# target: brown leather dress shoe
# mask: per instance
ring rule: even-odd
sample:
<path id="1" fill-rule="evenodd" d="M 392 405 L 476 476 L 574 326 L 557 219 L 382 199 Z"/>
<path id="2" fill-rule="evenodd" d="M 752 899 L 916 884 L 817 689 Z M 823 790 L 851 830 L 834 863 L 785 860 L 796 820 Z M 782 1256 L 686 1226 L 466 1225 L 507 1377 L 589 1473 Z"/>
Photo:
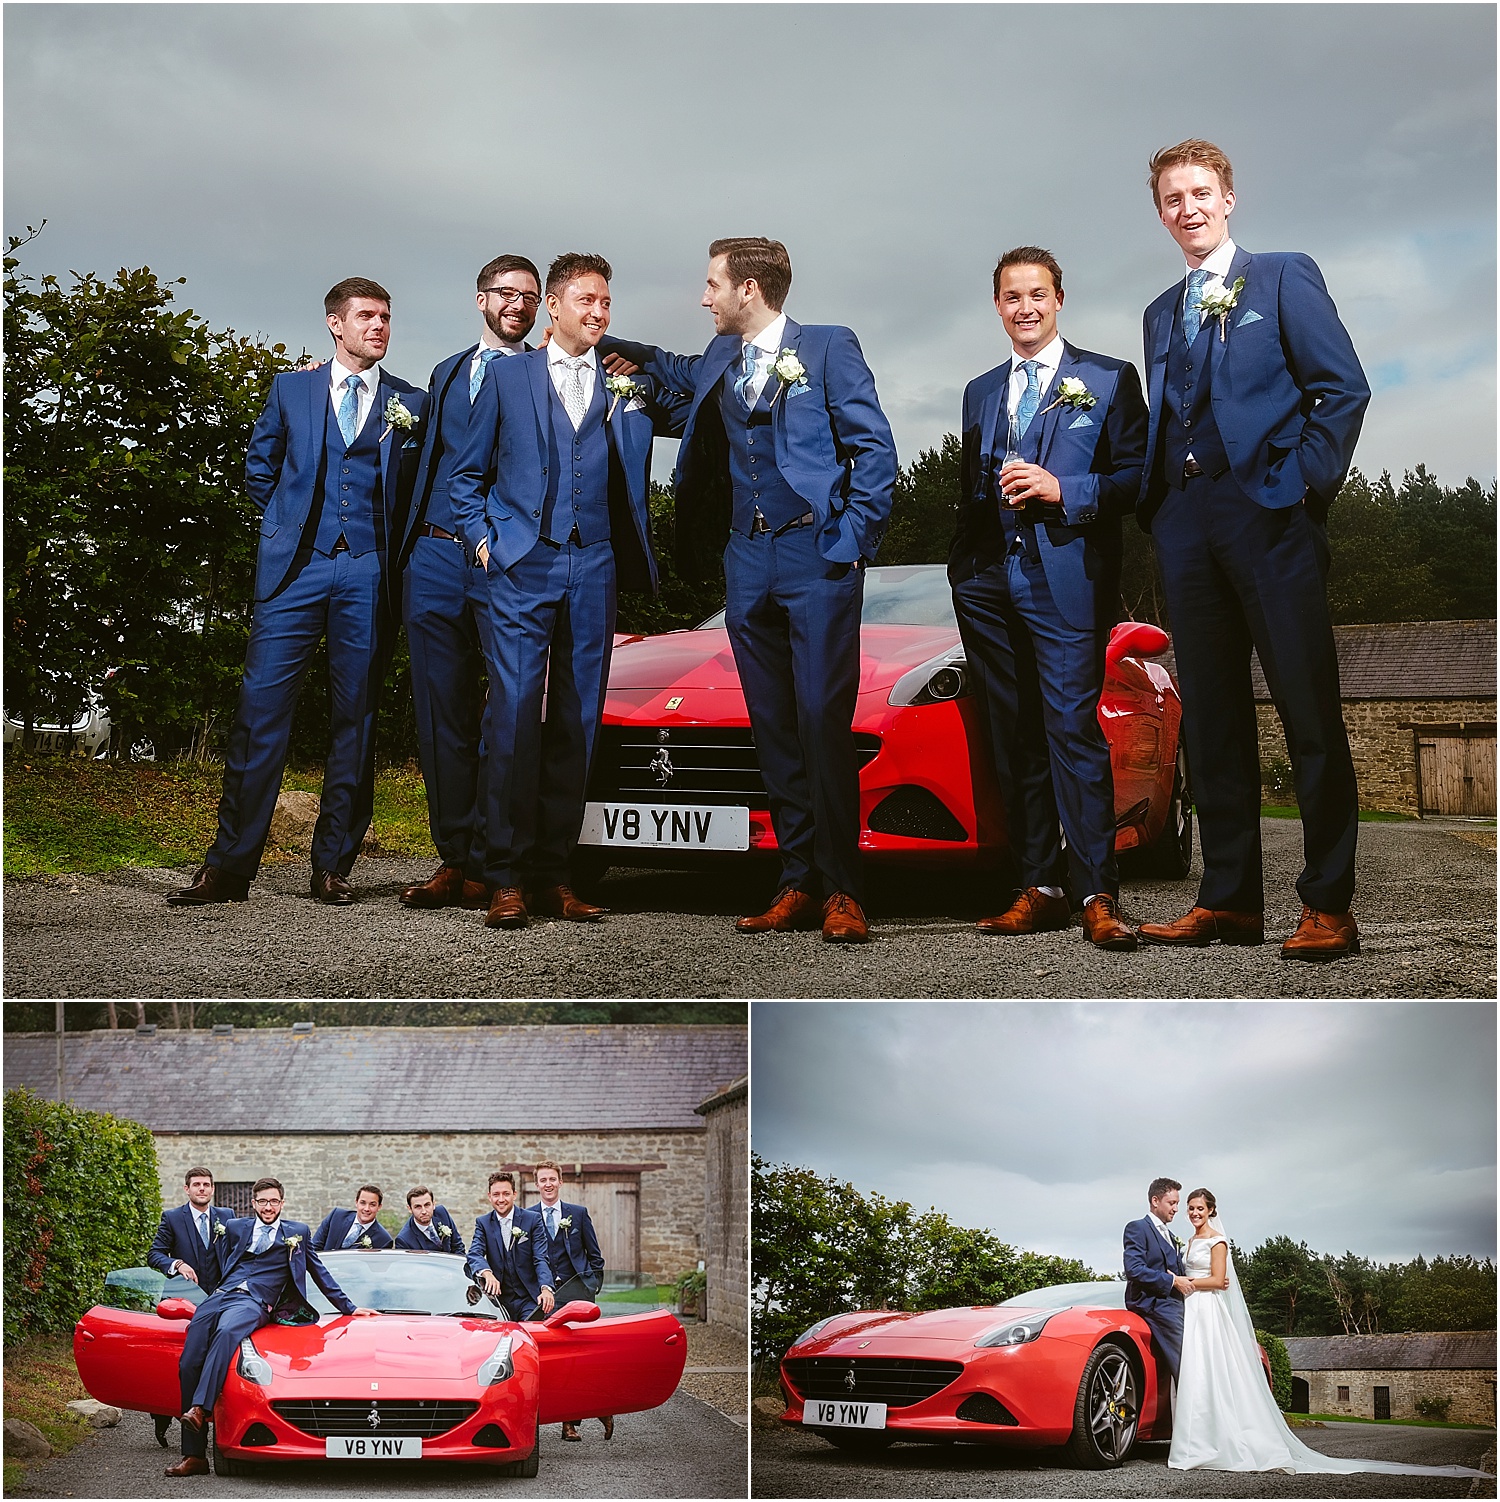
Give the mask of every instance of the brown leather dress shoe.
<path id="1" fill-rule="evenodd" d="M 563 1422 L 561 1437 L 563 1441 L 576 1442 L 581 1442 L 581 1437 L 575 1423 Z"/>
<path id="2" fill-rule="evenodd" d="M 336 872 L 315 870 L 312 872 L 310 885 L 312 897 L 327 905 L 354 905 L 355 899 L 354 890 L 346 880 Z"/>
<path id="3" fill-rule="evenodd" d="M 1304 906 L 1297 929 L 1281 946 L 1281 958 L 1320 962 L 1338 959 L 1361 952 L 1357 927 L 1351 913 L 1329 914 Z"/>
<path id="4" fill-rule="evenodd" d="M 169 905 L 195 906 L 235 901 L 242 902 L 248 899 L 249 880 L 205 863 L 198 868 L 189 885 L 173 892 L 166 899 Z"/>
<path id="5" fill-rule="evenodd" d="M 583 922 L 596 921 L 608 913 L 609 909 L 585 902 L 576 896 L 566 884 L 560 884 L 533 890 L 529 909 L 538 915 L 570 921 Z"/>
<path id="6" fill-rule="evenodd" d="M 998 935 L 1014 935 L 1063 930 L 1070 925 L 1071 909 L 1066 897 L 1054 897 L 1033 886 L 1022 891 L 1009 908 L 1000 915 L 979 920 L 976 926 L 981 932 Z"/>
<path id="7" fill-rule="evenodd" d="M 1109 894 L 1099 894 L 1086 904 L 1083 913 L 1085 937 L 1095 946 L 1110 951 L 1135 951 L 1139 945 L 1135 933 L 1121 917 L 1117 899 Z"/>
<path id="8" fill-rule="evenodd" d="M 400 902 L 406 906 L 418 909 L 436 909 L 453 906 L 469 909 L 486 908 L 490 897 L 484 883 L 466 879 L 460 867 L 444 864 L 427 883 L 407 887 L 400 894 Z"/>
<path id="9" fill-rule="evenodd" d="M 764 913 L 739 918 L 734 925 L 737 931 L 744 933 L 782 932 L 813 929 L 821 924 L 822 907 L 817 898 L 792 886 L 785 886 L 777 894 L 771 905 Z"/>
<path id="10" fill-rule="evenodd" d="M 529 919 L 527 908 L 521 890 L 514 886 L 503 886 L 495 889 L 491 898 L 484 926 L 503 928 L 521 928 L 527 926 Z"/>
<path id="11" fill-rule="evenodd" d="M 165 1475 L 171 1477 L 183 1477 L 208 1474 L 210 1469 L 207 1459 L 199 1456 L 185 1456 L 174 1464 L 165 1468 Z"/>
<path id="12" fill-rule="evenodd" d="M 1137 930 L 1139 938 L 1148 944 L 1205 947 L 1216 940 L 1227 945 L 1258 945 L 1264 942 L 1264 922 L 1262 913 L 1213 910 L 1195 906 L 1186 914 L 1169 924 L 1144 923 Z"/>
<path id="13" fill-rule="evenodd" d="M 607 1441 L 612 1439 L 614 1428 L 614 1416 L 601 1416 L 600 1421 L 604 1428 L 604 1439 Z"/>
<path id="14" fill-rule="evenodd" d="M 822 933 L 824 942 L 837 943 L 863 943 L 869 941 L 869 931 L 867 921 L 858 902 L 846 893 L 834 892 L 823 905 Z"/>
<path id="15" fill-rule="evenodd" d="M 182 1416 L 182 1422 L 201 1432 L 205 1427 L 207 1420 L 207 1413 L 201 1405 L 193 1405 Z"/>

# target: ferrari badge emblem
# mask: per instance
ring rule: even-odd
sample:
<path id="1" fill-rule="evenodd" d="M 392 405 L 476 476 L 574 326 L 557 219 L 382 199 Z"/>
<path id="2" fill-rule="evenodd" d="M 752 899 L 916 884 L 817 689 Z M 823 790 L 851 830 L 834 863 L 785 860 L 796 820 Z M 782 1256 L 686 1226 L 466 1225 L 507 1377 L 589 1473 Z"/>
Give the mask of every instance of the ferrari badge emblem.
<path id="1" fill-rule="evenodd" d="M 683 701 L 683 696 L 675 696 L 666 701 L 665 708 L 668 710 L 675 710 L 679 708 Z"/>
<path id="2" fill-rule="evenodd" d="M 367 1417 L 367 1421 L 372 1430 L 380 1427 L 381 1419 L 377 1408 L 373 1403 Z"/>
<path id="3" fill-rule="evenodd" d="M 856 1388 L 856 1371 L 852 1368 L 846 1372 L 844 1379 L 844 1385 L 847 1391 L 852 1394 Z"/>
<path id="4" fill-rule="evenodd" d="M 870 1344 L 870 1340 L 866 1340 L 859 1343 L 859 1349 L 864 1349 Z"/>
<path id="5" fill-rule="evenodd" d="M 654 775 L 658 785 L 663 788 L 667 787 L 673 779 L 675 772 L 668 749 L 662 746 L 655 753 L 650 764 L 650 769 Z"/>

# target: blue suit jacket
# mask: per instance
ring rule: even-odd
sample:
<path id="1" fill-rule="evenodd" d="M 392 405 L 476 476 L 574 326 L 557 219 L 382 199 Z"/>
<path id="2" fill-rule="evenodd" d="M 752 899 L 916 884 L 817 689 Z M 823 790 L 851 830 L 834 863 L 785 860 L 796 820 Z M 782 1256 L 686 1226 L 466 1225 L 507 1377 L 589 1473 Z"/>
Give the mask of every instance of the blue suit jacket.
<path id="1" fill-rule="evenodd" d="M 595 1294 L 602 1284 L 605 1260 L 587 1209 L 584 1205 L 559 1201 L 559 1216 L 572 1222 L 567 1227 L 559 1224 L 558 1233 L 548 1244 L 548 1260 L 555 1275 L 561 1283 L 571 1276 L 580 1277 Z M 534 1208 L 545 1232 L 545 1217 L 539 1202 Z"/>
<path id="2" fill-rule="evenodd" d="M 288 1244 L 288 1269 L 294 1292 L 273 1310 L 274 1317 L 286 1316 L 301 1320 L 317 1315 L 308 1301 L 306 1283 L 309 1272 L 318 1287 L 341 1313 L 351 1314 L 356 1306 L 347 1297 L 312 1248 L 309 1227 L 305 1224 L 282 1219 L 276 1242 Z M 238 1264 L 252 1246 L 258 1217 L 232 1219 L 228 1225 L 219 1288 L 233 1287 Z M 293 1236 L 300 1238 L 294 1245 L 290 1240 Z"/>
<path id="3" fill-rule="evenodd" d="M 512 1214 L 512 1244 L 509 1272 L 501 1248 L 499 1218 L 494 1209 L 477 1220 L 466 1263 L 472 1278 L 488 1267 L 502 1283 L 502 1288 L 508 1283 L 518 1284 L 533 1303 L 537 1301 L 542 1287 L 556 1287 L 548 1256 L 546 1231 L 537 1212 L 516 1206 Z M 526 1239 L 517 1241 L 515 1233 L 521 1233 Z"/>
<path id="4" fill-rule="evenodd" d="M 527 555 L 538 541 L 546 496 L 552 386 L 545 349 L 490 362 L 472 411 L 466 440 L 450 474 L 449 497 L 461 536 L 472 562 L 479 544 L 485 541 L 497 566 L 505 570 Z M 663 402 L 654 382 L 637 380 L 643 388 L 642 399 L 617 402 L 606 393 L 607 435 L 612 457 L 609 497 L 611 537 L 620 588 L 657 590 L 659 577 L 651 547 L 648 505 L 652 440 L 656 433 L 671 434 L 677 429 L 671 403 Z M 606 378 L 600 366 L 595 380 Z"/>
<path id="5" fill-rule="evenodd" d="M 1040 506 L 1017 515 L 1018 523 L 1033 526 L 1043 567 L 1054 602 L 1068 624 L 1081 631 L 1111 627 L 1118 615 L 1121 549 L 1120 517 L 1134 507 L 1143 477 L 1147 413 L 1137 373 L 1130 363 L 1079 349 L 1064 341 L 1064 354 L 1040 415 L 1039 464 L 1058 480 L 1062 497 L 1061 518 L 1052 521 L 1053 508 Z M 1006 551 L 998 477 L 1005 450 L 1011 359 L 971 381 L 964 393 L 962 431 L 962 500 L 949 561 L 949 577 L 956 584 L 996 562 Z M 1087 412 L 1054 404 L 1063 379 L 1081 379 L 1098 401 Z"/>
<path id="6" fill-rule="evenodd" d="M 197 1230 L 191 1205 L 184 1204 L 164 1212 L 147 1256 L 147 1265 L 171 1277 L 173 1261 L 181 1260 L 192 1267 L 204 1292 L 211 1294 L 217 1286 L 225 1237 L 214 1235 L 214 1227 L 234 1220 L 233 1212 L 223 1206 L 209 1206 L 210 1244 L 205 1248 Z"/>
<path id="7" fill-rule="evenodd" d="M 326 427 L 333 417 L 327 365 L 319 369 L 278 374 L 250 439 L 246 462 L 247 494 L 262 513 L 255 590 L 257 602 L 272 597 L 288 577 L 300 548 L 310 548 L 321 520 L 326 462 Z M 375 518 L 377 547 L 388 553 L 387 539 L 399 537 L 420 448 L 428 395 L 381 368 L 378 394 L 366 422 L 377 424 L 381 461 L 381 507 Z M 390 396 L 398 396 L 418 421 L 413 431 L 387 430 L 383 415 Z M 386 570 L 387 602 L 389 606 L 390 570 Z"/>
<path id="8" fill-rule="evenodd" d="M 1125 1300 L 1127 1308 L 1138 1311 L 1148 1318 L 1160 1306 L 1174 1301 L 1181 1304 L 1183 1295 L 1176 1290 L 1172 1280 L 1174 1275 L 1183 1276 L 1185 1271 L 1180 1254 L 1173 1246 L 1169 1248 L 1149 1217 L 1127 1223 L 1123 1233 L 1124 1265 L 1127 1281 Z"/>
<path id="9" fill-rule="evenodd" d="M 326 1216 L 313 1235 L 312 1248 L 316 1251 L 344 1249 L 343 1241 L 357 1215 L 353 1209 L 335 1208 Z M 369 1235 L 372 1249 L 379 1251 L 393 1246 L 393 1239 L 388 1231 L 376 1221 L 361 1235 Z"/>
<path id="10" fill-rule="evenodd" d="M 444 1238 L 439 1230 L 440 1245 L 436 1249 L 410 1216 L 396 1237 L 394 1244 L 397 1248 L 430 1252 L 437 1250 L 462 1256 L 466 1254 L 464 1244 L 454 1222 L 445 1207 L 438 1203 L 434 1209 L 432 1220 L 434 1228 L 447 1227 L 449 1234 Z"/>
<path id="11" fill-rule="evenodd" d="M 803 326 L 787 318 L 782 347 L 793 349 L 807 372 L 805 380 L 779 390 L 771 410 L 776 459 L 781 475 L 813 512 L 818 552 L 831 563 L 852 563 L 875 556 L 889 521 L 898 466 L 894 440 L 878 399 L 874 379 L 853 332 L 842 326 Z M 675 481 L 678 563 L 686 575 L 703 578 L 717 570 L 730 532 L 731 508 L 728 443 L 715 393 L 727 369 L 739 363 L 744 340 L 736 334 L 715 336 L 701 356 L 680 356 L 638 343 L 605 339 L 600 348 L 616 350 L 657 380 L 690 399 L 683 428 Z"/>
<path id="12" fill-rule="evenodd" d="M 1246 278 L 1222 341 L 1215 326 L 1209 354 L 1212 411 L 1235 479 L 1250 498 L 1270 509 L 1289 508 L 1305 498 L 1309 512 L 1321 523 L 1347 475 L 1371 391 L 1315 261 L 1299 253 L 1250 254 L 1237 246 L 1225 285 Z M 1168 350 L 1175 309 L 1185 290 L 1181 279 L 1149 305 L 1143 321 L 1150 411 L 1145 488 L 1137 515 L 1144 530 L 1167 493 L 1166 481 L 1155 472 Z"/>

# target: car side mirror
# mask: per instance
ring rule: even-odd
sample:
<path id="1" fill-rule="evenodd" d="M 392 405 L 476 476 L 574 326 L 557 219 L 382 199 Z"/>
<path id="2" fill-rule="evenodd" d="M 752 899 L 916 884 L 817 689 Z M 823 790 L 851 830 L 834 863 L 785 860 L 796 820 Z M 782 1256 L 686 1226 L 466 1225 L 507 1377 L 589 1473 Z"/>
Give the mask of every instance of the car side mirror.
<path id="1" fill-rule="evenodd" d="M 188 1298 L 170 1297 L 161 1300 L 156 1307 L 156 1313 L 159 1318 L 170 1320 L 191 1320 L 196 1312 L 196 1305 Z"/>
<path id="2" fill-rule="evenodd" d="M 1145 657 L 1158 656 L 1170 647 L 1170 636 L 1159 627 L 1146 622 L 1124 621 L 1113 627 L 1106 651 L 1106 665 L 1112 667 L 1125 656 Z"/>
<path id="3" fill-rule="evenodd" d="M 595 1321 L 601 1317 L 602 1311 L 597 1304 L 581 1300 L 574 1300 L 554 1310 L 544 1322 L 546 1328 L 555 1328 L 565 1323 L 574 1322 L 582 1323 Z"/>

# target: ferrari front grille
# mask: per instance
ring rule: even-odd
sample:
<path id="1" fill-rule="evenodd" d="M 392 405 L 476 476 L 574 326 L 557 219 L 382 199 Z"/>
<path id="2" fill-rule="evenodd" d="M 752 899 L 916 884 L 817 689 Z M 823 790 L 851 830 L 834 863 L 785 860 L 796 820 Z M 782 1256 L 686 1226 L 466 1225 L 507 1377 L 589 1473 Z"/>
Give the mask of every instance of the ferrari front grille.
<path id="1" fill-rule="evenodd" d="M 808 1357 L 787 1359 L 783 1364 L 785 1375 L 802 1398 L 882 1402 L 893 1408 L 910 1406 L 926 1400 L 956 1379 L 964 1369 L 960 1362 L 897 1358 Z"/>
<path id="2" fill-rule="evenodd" d="M 436 1437 L 450 1431 L 479 1410 L 476 1401 L 442 1401 L 337 1399 L 278 1400 L 270 1405 L 283 1419 L 308 1435 L 319 1438 L 334 1436 Z"/>

